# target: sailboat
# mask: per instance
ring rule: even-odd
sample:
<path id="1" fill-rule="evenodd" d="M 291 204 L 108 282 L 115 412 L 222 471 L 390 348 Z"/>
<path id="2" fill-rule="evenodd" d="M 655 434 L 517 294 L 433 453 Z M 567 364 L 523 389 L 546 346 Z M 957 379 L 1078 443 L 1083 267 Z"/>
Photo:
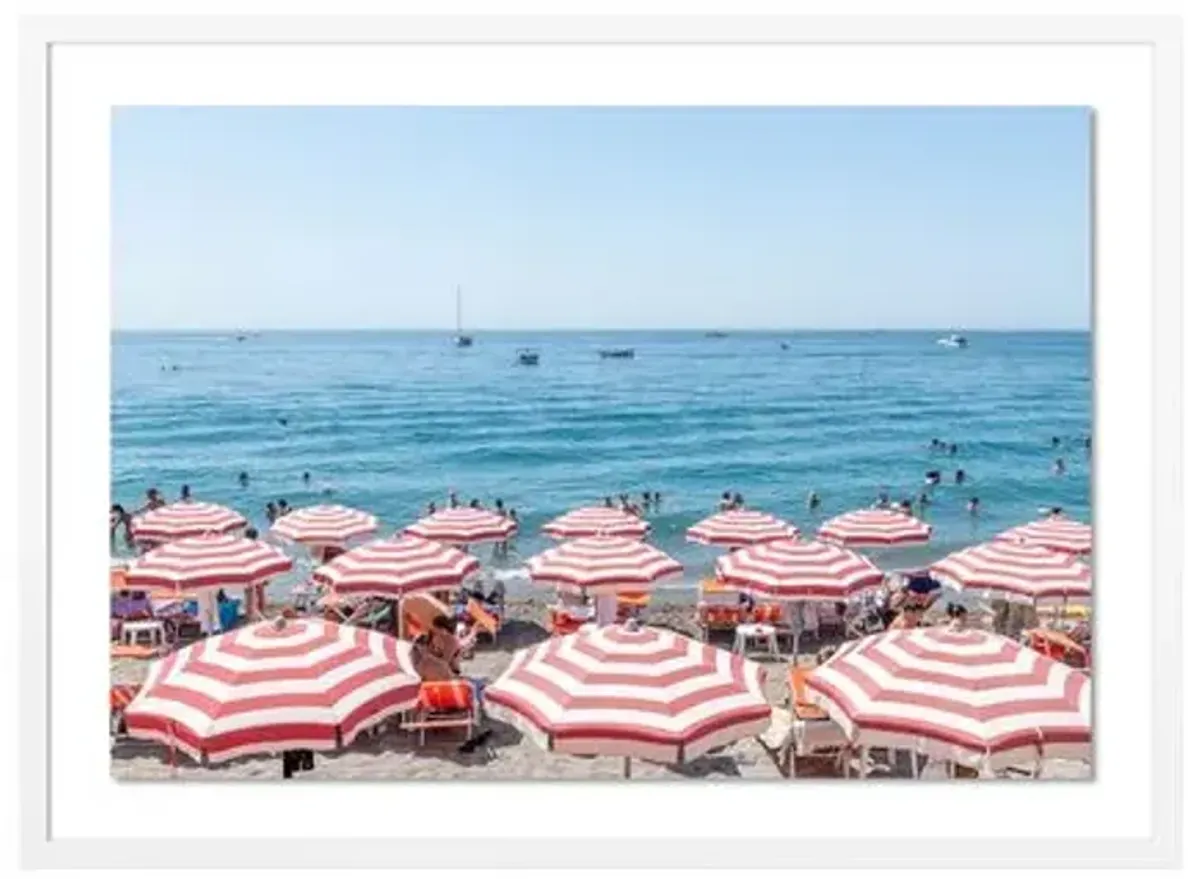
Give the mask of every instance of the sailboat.
<path id="1" fill-rule="evenodd" d="M 464 335 L 462 331 L 461 308 L 461 288 L 456 286 L 456 330 L 455 343 L 457 347 L 462 348 L 471 347 L 473 344 L 473 338 L 469 335 Z"/>

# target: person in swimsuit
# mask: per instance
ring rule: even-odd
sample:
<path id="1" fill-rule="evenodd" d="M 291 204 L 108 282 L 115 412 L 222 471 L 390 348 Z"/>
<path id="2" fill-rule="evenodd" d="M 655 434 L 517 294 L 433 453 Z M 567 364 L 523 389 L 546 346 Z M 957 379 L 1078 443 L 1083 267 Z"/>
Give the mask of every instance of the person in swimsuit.
<path id="1" fill-rule="evenodd" d="M 127 547 L 132 548 L 134 543 L 131 527 L 132 523 L 132 516 L 119 504 L 113 504 L 110 509 L 110 547 L 115 547 L 116 534 L 119 529 L 123 529 L 123 538 Z"/>
<path id="2" fill-rule="evenodd" d="M 461 671 L 459 662 L 463 647 L 457 636 L 455 622 L 448 616 L 438 615 L 433 620 L 429 631 L 418 637 L 413 646 L 413 662 L 416 670 L 423 681 L 434 681 L 451 680 L 459 676 Z"/>
<path id="3" fill-rule="evenodd" d="M 165 506 L 165 502 L 162 497 L 160 492 L 156 487 L 152 487 L 147 490 L 146 495 L 147 499 L 145 504 L 137 513 L 147 512 Z"/>

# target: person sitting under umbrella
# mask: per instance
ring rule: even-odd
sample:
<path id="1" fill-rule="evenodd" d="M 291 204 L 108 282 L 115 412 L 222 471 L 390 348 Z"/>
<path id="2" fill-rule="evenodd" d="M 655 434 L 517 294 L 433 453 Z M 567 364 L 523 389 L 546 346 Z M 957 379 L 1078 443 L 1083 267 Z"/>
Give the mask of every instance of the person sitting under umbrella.
<path id="1" fill-rule="evenodd" d="M 413 664 L 423 681 L 453 680 L 461 675 L 460 660 L 464 650 L 469 650 L 474 644 L 475 637 L 473 633 L 462 639 L 458 636 L 455 621 L 443 614 L 439 614 L 432 621 L 429 631 L 418 637 L 413 645 Z"/>
<path id="2" fill-rule="evenodd" d="M 926 572 L 921 572 L 910 577 L 905 584 L 903 591 L 908 601 L 922 605 L 925 609 L 932 605 L 941 591 L 941 585 Z"/>
<path id="3" fill-rule="evenodd" d="M 926 609 L 920 604 L 911 600 L 907 600 L 901 606 L 899 615 L 895 617 L 889 627 L 891 629 L 915 629 L 922 625 L 923 617 Z"/>
<path id="4" fill-rule="evenodd" d="M 956 631 L 962 631 L 966 629 L 967 615 L 967 609 L 962 605 L 955 603 L 950 603 L 947 607 L 947 618 L 948 616 L 947 628 Z"/>

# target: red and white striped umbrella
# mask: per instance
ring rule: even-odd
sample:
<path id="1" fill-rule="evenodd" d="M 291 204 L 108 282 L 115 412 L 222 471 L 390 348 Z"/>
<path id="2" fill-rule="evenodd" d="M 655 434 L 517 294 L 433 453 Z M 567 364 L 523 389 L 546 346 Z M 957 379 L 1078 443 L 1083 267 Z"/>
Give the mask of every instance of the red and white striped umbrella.
<path id="1" fill-rule="evenodd" d="M 876 588 L 883 582 L 884 573 L 867 559 L 850 549 L 817 541 L 791 540 L 778 540 L 738 550 L 719 559 L 716 566 L 718 579 L 742 591 L 774 600 L 844 600 L 861 591 Z"/>
<path id="2" fill-rule="evenodd" d="M 184 501 L 163 506 L 149 511 L 133 519 L 130 529 L 135 540 L 150 543 L 161 543 L 209 534 L 225 534 L 242 529 L 246 524 L 245 517 L 233 510 L 219 504 L 190 501 Z"/>
<path id="3" fill-rule="evenodd" d="M 799 532 L 796 527 L 785 521 L 765 513 L 749 510 L 730 510 L 717 513 L 690 527 L 686 533 L 686 540 L 707 545 L 736 548 L 753 545 L 784 538 L 799 537 Z"/>
<path id="4" fill-rule="evenodd" d="M 816 668 L 807 679 L 808 698 L 825 709 L 855 745 L 907 749 L 963 765 L 994 771 L 1043 758 L 1087 759 L 1091 749 L 1091 682 L 1086 674 L 995 634 L 974 630 L 956 632 L 942 627 L 885 631 L 845 645 L 832 659 Z"/>
<path id="5" fill-rule="evenodd" d="M 271 533 L 290 541 L 312 547 L 340 547 L 352 540 L 372 534 L 378 529 L 378 521 L 375 516 L 367 512 L 339 505 L 318 505 L 295 510 L 276 520 L 271 529 Z"/>
<path id="6" fill-rule="evenodd" d="M 1072 555 L 1031 544 L 996 541 L 965 549 L 952 554 L 932 565 L 929 571 L 935 578 L 959 589 L 979 592 L 984 599 L 994 598 L 1034 604 L 1042 600 L 1086 599 L 1091 597 L 1092 568 Z"/>
<path id="7" fill-rule="evenodd" d="M 460 546 L 484 542 L 497 542 L 511 539 L 518 530 L 517 523 L 506 516 L 486 510 L 467 507 L 442 509 L 402 529 L 403 534 Z"/>
<path id="8" fill-rule="evenodd" d="M 266 543 L 233 535 L 210 535 L 177 540 L 158 547 L 131 562 L 125 574 L 127 588 L 152 588 L 173 590 L 179 592 L 221 588 L 236 588 L 260 583 L 291 569 L 292 561 L 277 548 Z"/>
<path id="9" fill-rule="evenodd" d="M 532 583 L 572 592 L 596 594 L 647 589 L 666 579 L 682 574 L 683 566 L 663 552 L 641 541 L 615 537 L 587 537 L 563 543 L 528 560 L 526 566 Z"/>
<path id="10" fill-rule="evenodd" d="M 997 539 L 1013 542 L 1030 544 L 1044 547 L 1048 549 L 1077 554 L 1090 554 L 1092 550 L 1092 526 L 1061 516 L 1051 516 L 1004 532 Z"/>
<path id="11" fill-rule="evenodd" d="M 433 589 L 456 589 L 481 568 L 479 560 L 451 546 L 415 537 L 395 537 L 370 542 L 348 550 L 314 572 L 313 579 L 332 588 L 338 595 L 372 595 L 395 598 L 417 591 Z"/>
<path id="12" fill-rule="evenodd" d="M 190 644 L 154 663 L 142 688 L 124 712 L 129 734 L 180 748 L 195 759 L 216 762 L 254 753 L 275 753 L 295 749 L 327 750 L 348 745 L 363 730 L 416 704 L 420 682 L 411 662 L 410 646 L 384 634 L 359 627 L 343 626 L 317 619 L 271 620 Z"/>
<path id="13" fill-rule="evenodd" d="M 817 535 L 818 539 L 846 546 L 865 547 L 918 545 L 929 542 L 933 527 L 912 516 L 900 511 L 885 509 L 865 509 L 845 513 L 834 517 L 822 524 Z"/>
<path id="14" fill-rule="evenodd" d="M 484 697 L 497 715 L 514 722 L 547 750 L 569 754 L 619 756 L 670 764 L 686 762 L 740 739 L 762 733 L 769 726 L 771 709 L 763 690 L 765 674 L 759 665 L 740 656 L 669 631 L 652 628 L 632 629 L 616 625 L 584 630 L 519 651 L 506 671 L 484 690 Z"/>
<path id="15" fill-rule="evenodd" d="M 618 509 L 606 507 L 584 507 L 572 511 L 549 522 L 542 529 L 545 533 L 557 539 L 571 539 L 594 536 L 604 536 L 641 539 L 645 537 L 650 528 L 650 524 L 637 516 Z"/>

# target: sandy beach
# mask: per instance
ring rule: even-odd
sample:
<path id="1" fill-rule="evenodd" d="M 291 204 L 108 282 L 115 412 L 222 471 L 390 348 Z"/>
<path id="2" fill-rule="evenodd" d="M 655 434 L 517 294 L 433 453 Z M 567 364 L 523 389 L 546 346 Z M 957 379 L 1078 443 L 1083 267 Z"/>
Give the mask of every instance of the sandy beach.
<path id="1" fill-rule="evenodd" d="M 295 779 L 356 780 L 623 780 L 623 761 L 614 757 L 585 758 L 547 753 L 513 726 L 490 717 L 483 724 L 494 731 L 487 745 L 468 755 L 458 752 L 464 736 L 460 730 L 431 731 L 422 747 L 414 735 L 390 728 L 375 737 L 362 737 L 341 752 L 316 754 L 314 770 L 299 774 Z M 166 747 L 125 738 L 115 741 L 112 752 L 112 777 L 125 781 L 180 780 L 280 780 L 281 770 L 278 756 L 261 755 L 208 767 L 193 764 L 181 755 L 176 766 L 170 764 Z M 632 779 L 781 779 L 787 776 L 779 751 L 752 737 L 683 766 L 663 766 L 634 760 Z M 496 645 L 484 639 L 471 658 L 462 662 L 465 676 L 493 680 L 506 668 L 516 651 L 549 637 L 544 627 L 545 599 L 519 598 L 508 601 L 506 622 Z M 694 604 L 675 601 L 656 601 L 646 610 L 645 623 L 699 638 Z M 763 661 L 767 676 L 767 695 L 775 709 L 772 727 L 763 738 L 774 743 L 787 723 L 787 661 Z M 144 678 L 150 662 L 117 658 L 110 663 L 112 684 L 139 684 Z M 1090 777 L 1090 766 L 1077 762 L 1047 761 L 1042 778 L 1078 779 Z M 800 661 L 815 662 L 815 653 L 801 653 Z M 937 767 L 929 766 L 922 777 L 935 777 Z M 813 768 L 816 775 L 831 776 L 818 766 Z M 810 776 L 802 767 L 800 777 Z"/>

